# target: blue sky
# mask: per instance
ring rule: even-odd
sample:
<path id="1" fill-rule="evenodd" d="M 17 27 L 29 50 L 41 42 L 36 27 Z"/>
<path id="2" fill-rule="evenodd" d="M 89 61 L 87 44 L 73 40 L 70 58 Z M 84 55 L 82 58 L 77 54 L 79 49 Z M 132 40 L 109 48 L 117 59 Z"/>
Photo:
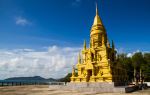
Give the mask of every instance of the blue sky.
<path id="1" fill-rule="evenodd" d="M 90 30 L 95 16 L 95 0 L 0 0 L 0 79 L 3 79 L 11 77 L 17 77 L 40 76 L 46 78 L 51 78 L 49 77 L 58 78 L 63 77 L 67 74 L 71 72 L 72 65 L 75 65 L 77 62 L 77 56 L 81 49 L 83 44 L 84 39 L 86 39 L 88 43 L 89 41 Z M 116 48 L 119 53 L 125 52 L 128 53 L 128 56 L 132 56 L 133 53 L 137 51 L 148 52 L 150 51 L 150 12 L 150 0 L 97 0 L 98 2 L 99 13 L 102 19 L 104 25 L 107 31 L 108 36 L 110 41 L 114 40 Z"/>
<path id="2" fill-rule="evenodd" d="M 81 47 L 84 39 L 89 40 L 90 29 L 95 15 L 95 0 L 0 0 L 0 49 L 25 48 L 29 48 L 40 49 L 38 48 L 54 45 L 62 46 Z M 150 50 L 150 36 L 149 38 L 150 32 L 150 5 L 149 7 L 150 1 L 148 0 L 97 0 L 98 2 L 99 13 L 105 26 L 110 40 L 114 40 L 115 44 L 118 49 L 121 49 L 126 52 L 129 52 L 137 50 L 148 51 Z"/>

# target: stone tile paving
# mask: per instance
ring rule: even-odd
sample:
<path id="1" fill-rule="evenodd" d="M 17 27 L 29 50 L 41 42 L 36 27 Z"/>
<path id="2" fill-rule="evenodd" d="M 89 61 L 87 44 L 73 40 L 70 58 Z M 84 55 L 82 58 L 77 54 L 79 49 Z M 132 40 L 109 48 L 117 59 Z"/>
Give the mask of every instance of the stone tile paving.
<path id="1" fill-rule="evenodd" d="M 42 86 L 33 86 L 29 85 L 31 86 L 15 86 L 11 87 L 13 86 L 5 87 L 0 87 L 0 95 L 150 95 L 150 88 L 146 90 L 141 90 L 136 92 L 130 93 L 98 93 L 88 92 L 84 92 L 80 93 L 82 92 L 72 91 L 64 91 L 60 89 L 61 90 L 56 90 L 48 88 L 48 86 L 40 85 Z"/>

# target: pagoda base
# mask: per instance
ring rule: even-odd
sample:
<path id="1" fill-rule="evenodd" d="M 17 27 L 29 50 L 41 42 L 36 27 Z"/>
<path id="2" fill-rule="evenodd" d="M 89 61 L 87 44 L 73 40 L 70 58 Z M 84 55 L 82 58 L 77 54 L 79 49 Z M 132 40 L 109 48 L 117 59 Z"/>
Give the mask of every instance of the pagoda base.
<path id="1" fill-rule="evenodd" d="M 126 93 L 135 91 L 139 88 L 136 86 L 129 86 L 131 87 L 127 86 L 119 86 L 115 87 L 114 84 L 114 82 L 94 82 L 96 83 L 92 82 L 74 83 L 73 82 L 71 83 L 72 82 L 68 83 L 65 85 L 61 85 L 53 86 L 55 85 L 50 85 L 49 88 L 53 89 L 66 90 L 68 91 L 69 90 L 82 92 L 97 93 Z"/>
<path id="2" fill-rule="evenodd" d="M 125 93 L 126 91 L 125 87 L 126 88 L 125 86 L 121 87 L 116 87 L 114 86 L 114 82 L 94 82 L 96 83 L 92 82 L 85 82 L 83 83 L 68 83 L 67 86 L 68 87 L 73 90 L 75 90 L 85 92 L 90 92 L 101 93 L 102 92 L 107 93 L 118 92 Z"/>

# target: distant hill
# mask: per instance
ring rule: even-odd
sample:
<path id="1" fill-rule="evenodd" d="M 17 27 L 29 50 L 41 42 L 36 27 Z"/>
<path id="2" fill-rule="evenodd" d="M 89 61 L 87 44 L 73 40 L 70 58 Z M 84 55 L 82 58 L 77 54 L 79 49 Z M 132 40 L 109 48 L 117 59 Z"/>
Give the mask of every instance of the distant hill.
<path id="1" fill-rule="evenodd" d="M 46 79 L 42 77 L 38 76 L 33 76 L 35 77 L 14 77 L 5 79 L 5 80 L 10 81 L 57 81 L 57 80 L 52 78 Z"/>
<path id="2" fill-rule="evenodd" d="M 46 79 L 42 77 L 38 76 L 30 77 L 14 77 L 5 79 L 4 81 L 38 81 L 51 82 L 70 82 L 71 73 L 68 73 L 65 77 L 58 79 L 50 78 Z"/>

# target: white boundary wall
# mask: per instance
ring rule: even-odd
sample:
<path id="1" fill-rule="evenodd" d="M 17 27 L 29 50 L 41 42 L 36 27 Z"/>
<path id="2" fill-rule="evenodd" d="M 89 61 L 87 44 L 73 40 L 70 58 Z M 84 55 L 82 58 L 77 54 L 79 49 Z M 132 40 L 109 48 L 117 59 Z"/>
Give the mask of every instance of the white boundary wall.
<path id="1" fill-rule="evenodd" d="M 147 84 L 147 86 L 150 86 L 150 82 L 143 82 Z"/>

